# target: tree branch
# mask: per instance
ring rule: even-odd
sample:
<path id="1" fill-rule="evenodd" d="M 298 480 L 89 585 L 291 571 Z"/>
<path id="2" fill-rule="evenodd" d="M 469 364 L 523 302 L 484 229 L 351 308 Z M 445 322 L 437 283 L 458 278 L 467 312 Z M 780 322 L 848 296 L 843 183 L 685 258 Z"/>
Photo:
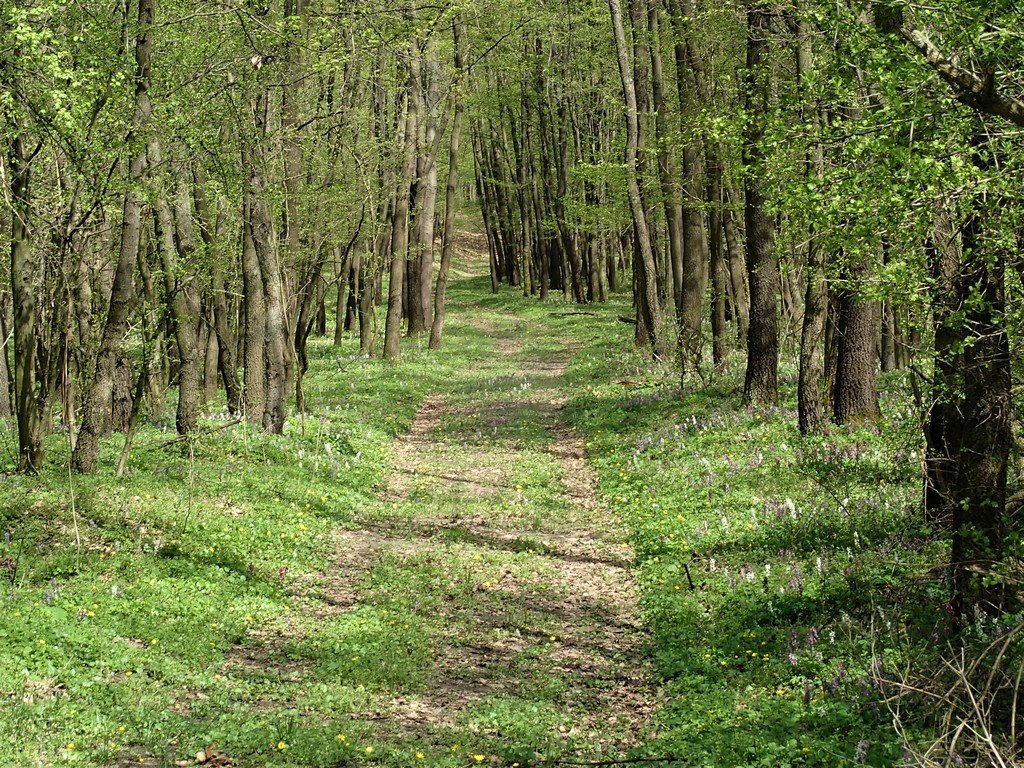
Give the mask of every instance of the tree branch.
<path id="1" fill-rule="evenodd" d="M 1024 127 L 1024 101 L 1001 93 L 995 87 L 994 71 L 990 70 L 982 77 L 973 71 L 960 66 L 944 54 L 932 41 L 926 33 L 904 23 L 899 25 L 899 34 L 910 43 L 941 78 L 954 88 L 958 100 L 977 111 L 1004 118 L 1018 126 Z"/>

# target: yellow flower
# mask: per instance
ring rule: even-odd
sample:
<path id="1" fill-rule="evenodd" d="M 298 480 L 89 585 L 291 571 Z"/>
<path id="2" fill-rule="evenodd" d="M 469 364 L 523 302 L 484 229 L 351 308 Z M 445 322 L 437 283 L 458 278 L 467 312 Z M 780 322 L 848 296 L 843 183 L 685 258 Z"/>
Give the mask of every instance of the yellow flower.
<path id="1" fill-rule="evenodd" d="M 419 751 L 415 753 L 415 756 L 417 760 L 423 760 L 424 758 L 424 753 Z"/>
<path id="2" fill-rule="evenodd" d="M 336 738 L 337 741 L 344 743 L 347 739 L 347 737 L 343 734 L 337 734 L 335 738 Z"/>
<path id="3" fill-rule="evenodd" d="M 375 751 L 373 746 L 367 746 L 365 749 L 366 754 L 371 754 Z"/>
<path id="4" fill-rule="evenodd" d="M 483 754 L 475 754 L 474 753 L 473 758 L 477 763 L 480 763 L 484 761 L 485 757 Z"/>
<path id="5" fill-rule="evenodd" d="M 282 751 L 286 749 L 288 745 L 283 741 L 279 741 L 276 746 L 276 750 Z"/>
<path id="6" fill-rule="evenodd" d="M 72 751 L 76 748 L 74 742 L 69 742 L 66 746 L 67 751 Z"/>

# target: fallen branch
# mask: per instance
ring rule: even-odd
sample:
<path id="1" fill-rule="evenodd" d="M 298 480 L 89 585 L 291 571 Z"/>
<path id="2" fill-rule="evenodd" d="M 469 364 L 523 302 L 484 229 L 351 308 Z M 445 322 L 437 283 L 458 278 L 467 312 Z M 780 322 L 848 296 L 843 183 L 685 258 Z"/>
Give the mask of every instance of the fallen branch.
<path id="1" fill-rule="evenodd" d="M 625 316 L 618 316 L 617 319 L 619 321 L 628 324 L 637 325 L 637 319 Z"/>
<path id="2" fill-rule="evenodd" d="M 609 760 L 583 761 L 576 761 L 557 759 L 539 762 L 544 764 L 553 765 L 599 766 L 607 766 L 682 762 L 680 758 L 673 756 L 664 756 L 660 757 L 655 757 Z"/>
<path id="3" fill-rule="evenodd" d="M 566 311 L 564 312 L 554 312 L 548 313 L 552 316 L 560 317 L 573 316 L 597 316 L 597 313 L 589 311 Z"/>

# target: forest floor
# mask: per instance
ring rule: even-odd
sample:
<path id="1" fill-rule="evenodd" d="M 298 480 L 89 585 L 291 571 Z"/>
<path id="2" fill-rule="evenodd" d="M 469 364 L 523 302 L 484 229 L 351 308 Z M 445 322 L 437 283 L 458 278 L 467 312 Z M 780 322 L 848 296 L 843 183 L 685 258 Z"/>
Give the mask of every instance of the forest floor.
<path id="1" fill-rule="evenodd" d="M 717 384 L 681 392 L 672 374 L 633 350 L 619 301 L 578 314 L 559 300 L 544 305 L 507 289 L 495 296 L 472 257 L 454 277 L 445 347 L 429 353 L 423 339 L 406 339 L 398 364 L 354 357 L 355 339 L 340 347 L 314 339 L 305 389 L 313 412 L 291 418 L 283 438 L 255 434 L 213 409 L 205 430 L 189 442 L 172 441 L 173 413 L 155 413 L 138 438 L 128 478 L 112 477 L 118 438 L 104 445 L 104 468 L 93 477 L 68 476 L 63 436 L 50 442 L 52 469 L 37 477 L 7 476 L 0 500 L 0 578 L 0 732 L 0 766 L 414 766 L 641 764 L 731 766 L 894 764 L 902 748 L 874 686 L 874 645 L 884 646 L 895 664 L 913 655 L 915 638 L 902 631 L 907 604 L 931 611 L 933 586 L 921 578 L 930 547 L 913 519 L 915 424 L 896 380 L 887 391 L 888 426 L 801 443 L 789 409 L 751 410 L 740 404 L 738 361 Z M 891 635 L 871 633 L 881 615 L 893 628 Z"/>

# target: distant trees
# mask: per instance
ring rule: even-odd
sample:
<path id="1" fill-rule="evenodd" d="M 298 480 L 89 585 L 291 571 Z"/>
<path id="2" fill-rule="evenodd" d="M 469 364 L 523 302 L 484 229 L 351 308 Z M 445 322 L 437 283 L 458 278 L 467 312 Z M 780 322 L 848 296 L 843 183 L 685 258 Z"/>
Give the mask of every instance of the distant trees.
<path id="1" fill-rule="evenodd" d="M 917 391 L 931 390 L 925 418 L 927 519 L 951 532 L 956 611 L 962 615 L 1000 605 L 998 565 L 1005 546 L 1019 265 L 1023 45 L 1010 4 L 942 1 L 921 8 L 887 0 L 712 3 L 705 0 L 493 0 L 444 4 L 281 0 L 227 4 L 200 12 L 180 0 L 140 0 L 111 4 L 18 0 L 0 8 L 0 120 L 4 289 L 0 298 L 0 415 L 17 421 L 21 469 L 40 469 L 48 436 L 57 427 L 68 435 L 75 470 L 96 469 L 102 437 L 130 427 L 174 392 L 178 432 L 193 433 L 220 387 L 229 411 L 271 433 L 284 431 L 290 405 L 302 410 L 310 339 L 327 331 L 329 306 L 336 343 L 357 330 L 360 353 L 394 357 L 429 328 L 431 349 L 442 345 L 447 278 L 454 254 L 457 206 L 470 201 L 480 209 L 494 291 L 505 285 L 541 298 L 596 303 L 625 288 L 634 303 L 635 342 L 663 360 L 676 359 L 687 387 L 745 364 L 744 394 L 750 403 L 778 403 L 780 360 L 799 360 L 798 422 L 805 435 L 879 420 L 878 371 L 911 368 Z"/>
<path id="2" fill-rule="evenodd" d="M 197 430 L 208 399 L 222 382 L 228 409 L 270 433 L 284 430 L 290 399 L 302 410 L 308 338 L 326 331 L 326 303 L 336 297 L 344 327 L 359 330 L 362 353 L 374 351 L 383 267 L 392 259 L 403 268 L 396 290 L 399 319 L 413 319 L 412 332 L 431 327 L 434 301 L 443 307 L 444 279 L 435 292 L 433 254 L 439 160 L 459 79 L 459 125 L 466 100 L 466 52 L 455 62 L 451 32 L 460 8 L 407 13 L 319 0 L 288 0 L 236 4 L 200 13 L 178 0 L 135 0 L 121 4 L 80 3 L 71 11 L 61 4 L 27 0 L 0 9 L 0 138 L 3 144 L 3 243 L 8 253 L 0 304 L 5 354 L 0 357 L 3 399 L 18 421 L 20 468 L 35 471 L 43 465 L 45 440 L 59 419 L 73 446 L 72 466 L 86 472 L 97 468 L 101 438 L 126 429 L 146 409 L 160 409 L 171 387 L 177 398 L 176 430 L 183 435 Z M 451 188 L 444 215 L 453 222 L 460 146 L 456 133 L 451 144 Z M 455 225 L 448 224 L 443 248 L 450 264 Z M 480 36 L 474 24 L 459 43 L 468 50 Z M 443 323 L 437 322 L 432 344 L 440 346 Z M 384 351 L 398 354 L 390 333 Z"/>

